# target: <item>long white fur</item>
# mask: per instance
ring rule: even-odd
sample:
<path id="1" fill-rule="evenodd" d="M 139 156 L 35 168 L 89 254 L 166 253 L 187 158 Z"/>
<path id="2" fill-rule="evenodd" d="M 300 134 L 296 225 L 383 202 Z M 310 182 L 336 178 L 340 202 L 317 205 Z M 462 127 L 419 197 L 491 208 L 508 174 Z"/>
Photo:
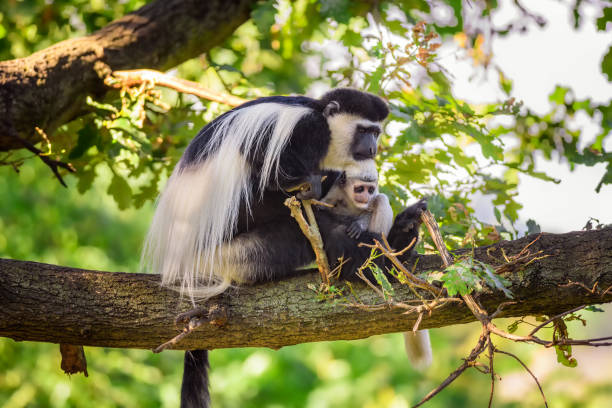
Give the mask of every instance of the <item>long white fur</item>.
<path id="1" fill-rule="evenodd" d="M 388 236 L 393 224 L 393 211 L 388 198 L 384 193 L 378 193 L 375 199 L 376 200 L 375 205 L 376 207 L 373 211 L 369 223 L 367 227 L 368 231 L 375 232 L 383 235 L 388 238 Z"/>
<path id="2" fill-rule="evenodd" d="M 410 331 L 404 333 L 405 349 L 409 360 L 414 368 L 418 370 L 423 370 L 430 366 L 433 360 L 431 342 L 430 344 L 429 330 L 421 330 L 416 332 Z"/>
<path id="3" fill-rule="evenodd" d="M 157 203 L 157 208 L 145 244 L 142 258 L 144 267 L 162 275 L 162 285 L 174 288 L 192 298 L 208 298 L 223 292 L 234 282 L 248 281 L 246 269 L 229 265 L 227 259 L 239 259 L 248 248 L 242 248 L 238 245 L 223 245 L 231 239 L 236 226 L 241 201 L 250 209 L 253 189 L 262 196 L 266 187 L 278 177 L 280 156 L 299 120 L 311 112 L 310 108 L 273 103 L 261 103 L 230 112 L 215 123 L 215 128 L 205 150 L 191 165 L 182 161 L 177 165 Z M 242 152 L 263 151 L 264 155 L 259 186 L 251 186 L 250 167 Z M 262 135 L 269 130 L 273 131 L 265 147 Z"/>

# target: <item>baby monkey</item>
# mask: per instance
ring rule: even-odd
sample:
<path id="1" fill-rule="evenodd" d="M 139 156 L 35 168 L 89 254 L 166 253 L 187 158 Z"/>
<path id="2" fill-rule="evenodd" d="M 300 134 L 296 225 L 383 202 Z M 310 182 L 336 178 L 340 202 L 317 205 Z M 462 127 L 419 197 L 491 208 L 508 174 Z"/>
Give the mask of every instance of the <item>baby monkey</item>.
<path id="1" fill-rule="evenodd" d="M 329 210 L 339 217 L 346 218 L 347 224 L 347 235 L 357 240 L 363 231 L 368 231 L 388 235 L 393 223 L 393 213 L 387 195 L 379 193 L 378 188 L 377 173 L 372 173 L 355 177 L 348 177 L 344 171 L 334 183 L 322 201 L 334 207 Z"/>

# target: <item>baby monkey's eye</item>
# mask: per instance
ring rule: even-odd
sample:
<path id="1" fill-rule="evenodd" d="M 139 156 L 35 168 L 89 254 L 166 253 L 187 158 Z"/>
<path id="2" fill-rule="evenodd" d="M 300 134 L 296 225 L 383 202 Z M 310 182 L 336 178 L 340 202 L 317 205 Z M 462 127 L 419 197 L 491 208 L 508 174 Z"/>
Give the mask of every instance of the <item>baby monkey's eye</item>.
<path id="1" fill-rule="evenodd" d="M 355 187 L 354 190 L 355 193 L 362 193 L 364 191 L 365 187 L 363 186 L 357 186 L 359 187 Z"/>
<path id="2" fill-rule="evenodd" d="M 368 189 L 369 194 L 373 194 L 375 190 L 376 189 L 372 186 L 371 185 Z"/>

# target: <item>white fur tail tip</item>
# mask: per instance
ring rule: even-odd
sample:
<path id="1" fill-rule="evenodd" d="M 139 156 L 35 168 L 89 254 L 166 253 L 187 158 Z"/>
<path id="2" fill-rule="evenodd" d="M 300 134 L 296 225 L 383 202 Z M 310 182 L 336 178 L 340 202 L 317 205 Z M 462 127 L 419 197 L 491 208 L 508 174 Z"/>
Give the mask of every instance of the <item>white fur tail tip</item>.
<path id="1" fill-rule="evenodd" d="M 419 371 L 423 371 L 431 365 L 433 359 L 429 333 L 427 329 L 415 332 L 412 331 L 404 333 L 405 347 L 408 359 L 413 367 Z"/>

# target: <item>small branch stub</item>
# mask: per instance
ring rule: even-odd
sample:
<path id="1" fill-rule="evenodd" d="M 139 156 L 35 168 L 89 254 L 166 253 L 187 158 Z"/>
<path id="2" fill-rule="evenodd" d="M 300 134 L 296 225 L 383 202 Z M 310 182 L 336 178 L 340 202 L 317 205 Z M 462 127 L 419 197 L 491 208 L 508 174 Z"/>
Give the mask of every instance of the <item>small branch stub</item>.
<path id="1" fill-rule="evenodd" d="M 104 81 L 107 86 L 117 88 L 129 87 L 143 84 L 148 82 L 158 86 L 169 88 L 181 93 L 185 93 L 194 95 L 200 98 L 225 104 L 234 107 L 238 106 L 248 101 L 248 100 L 229 94 L 213 91 L 203 87 L 196 82 L 190 81 L 172 76 L 159 71 L 148 69 L 133 70 L 114 71 L 111 76 L 106 77 Z"/>
<path id="2" fill-rule="evenodd" d="M 60 352 L 62 357 L 61 362 L 61 369 L 68 375 L 80 373 L 83 373 L 85 377 L 88 377 L 87 364 L 83 346 L 60 343 Z"/>

